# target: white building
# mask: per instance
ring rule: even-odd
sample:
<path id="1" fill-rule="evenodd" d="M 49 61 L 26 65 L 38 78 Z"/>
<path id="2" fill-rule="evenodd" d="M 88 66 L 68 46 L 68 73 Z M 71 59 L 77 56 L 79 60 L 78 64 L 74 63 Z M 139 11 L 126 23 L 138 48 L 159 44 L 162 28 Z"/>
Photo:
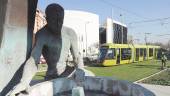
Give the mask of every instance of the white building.
<path id="1" fill-rule="evenodd" d="M 99 44 L 99 16 L 95 14 L 87 12 L 81 11 L 70 10 L 66 10 L 65 13 L 64 22 L 64 26 L 66 26 L 72 28 L 77 33 L 78 39 L 78 44 L 79 50 L 84 57 L 94 54 L 96 54 L 98 52 L 98 48 L 95 46 Z"/>

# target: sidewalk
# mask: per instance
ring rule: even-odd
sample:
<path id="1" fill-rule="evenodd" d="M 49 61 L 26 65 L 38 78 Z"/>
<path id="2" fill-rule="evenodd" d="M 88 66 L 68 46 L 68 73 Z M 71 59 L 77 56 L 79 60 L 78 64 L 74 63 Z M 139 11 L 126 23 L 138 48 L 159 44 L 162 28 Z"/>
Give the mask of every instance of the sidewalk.
<path id="1" fill-rule="evenodd" d="M 146 84 L 140 83 L 136 83 L 138 84 L 145 88 L 150 90 L 151 91 L 157 96 L 170 96 L 170 86 L 154 85 Z"/>

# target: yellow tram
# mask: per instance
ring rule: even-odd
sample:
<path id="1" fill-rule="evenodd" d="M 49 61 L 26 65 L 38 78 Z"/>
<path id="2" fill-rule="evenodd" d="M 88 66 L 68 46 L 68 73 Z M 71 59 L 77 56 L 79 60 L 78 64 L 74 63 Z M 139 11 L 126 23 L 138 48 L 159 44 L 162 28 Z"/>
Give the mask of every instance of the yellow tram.
<path id="1" fill-rule="evenodd" d="M 138 62 L 146 60 L 155 59 L 157 58 L 157 54 L 160 47 L 159 46 L 147 45 L 140 45 L 124 44 L 119 44 L 105 43 L 107 44 L 102 44 L 100 47 L 100 52 L 98 60 L 98 64 L 99 63 L 104 66 L 109 66 L 122 64 L 126 64 L 134 62 Z"/>

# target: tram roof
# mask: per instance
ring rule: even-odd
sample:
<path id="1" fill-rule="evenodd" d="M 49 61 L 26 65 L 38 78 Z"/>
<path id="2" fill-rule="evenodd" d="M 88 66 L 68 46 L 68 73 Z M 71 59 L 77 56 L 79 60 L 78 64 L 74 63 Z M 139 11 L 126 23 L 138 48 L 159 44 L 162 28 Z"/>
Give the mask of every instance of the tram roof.
<path id="1" fill-rule="evenodd" d="M 132 44 L 116 44 L 110 43 L 106 43 L 101 45 L 102 46 L 109 46 L 109 48 L 132 48 L 130 47 L 135 48 L 133 47 L 138 48 L 160 48 L 160 46 L 150 45 L 146 45 Z"/>

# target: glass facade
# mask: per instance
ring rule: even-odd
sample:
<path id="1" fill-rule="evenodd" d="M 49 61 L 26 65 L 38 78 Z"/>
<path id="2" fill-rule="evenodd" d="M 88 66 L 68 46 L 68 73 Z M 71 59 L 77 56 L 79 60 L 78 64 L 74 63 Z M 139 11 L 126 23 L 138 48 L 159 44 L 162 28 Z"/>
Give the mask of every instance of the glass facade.
<path id="1" fill-rule="evenodd" d="M 127 31 L 128 31 L 127 27 L 124 26 L 116 23 L 113 23 L 113 30 L 112 28 L 113 32 L 113 36 L 112 37 L 114 38 L 109 38 L 113 40 L 113 43 L 118 44 L 127 44 Z M 100 27 L 99 30 L 99 38 L 100 44 L 107 43 L 106 39 L 107 39 L 106 33 L 107 35 L 106 31 L 107 33 L 107 29 L 106 28 L 108 27 L 104 26 L 106 27 Z"/>
<path id="2" fill-rule="evenodd" d="M 127 27 L 125 27 L 121 25 L 114 23 L 113 22 L 113 27 L 114 37 L 113 35 L 114 38 L 113 39 L 114 43 L 118 44 L 127 44 Z M 123 39 L 123 40 L 122 41 L 122 39 Z M 122 43 L 122 42 L 123 42 L 124 43 Z"/>
<path id="3" fill-rule="evenodd" d="M 106 43 L 106 28 L 101 27 L 99 30 L 99 40 L 100 44 Z"/>

